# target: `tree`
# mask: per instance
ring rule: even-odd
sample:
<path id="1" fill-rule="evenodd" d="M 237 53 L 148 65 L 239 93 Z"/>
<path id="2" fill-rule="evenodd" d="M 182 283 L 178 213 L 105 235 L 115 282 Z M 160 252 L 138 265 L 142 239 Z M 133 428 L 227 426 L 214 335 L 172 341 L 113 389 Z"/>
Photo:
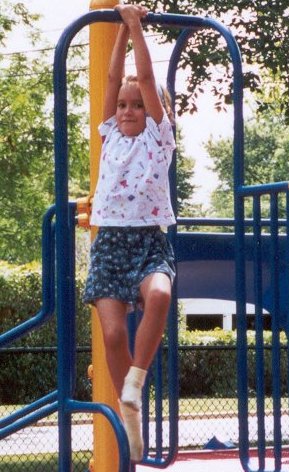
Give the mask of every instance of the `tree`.
<path id="1" fill-rule="evenodd" d="M 262 184 L 272 182 L 276 182 L 288 179 L 289 171 L 288 155 L 289 147 L 289 127 L 284 125 L 282 116 L 270 113 L 260 116 L 254 117 L 245 124 L 245 138 L 244 142 L 245 148 L 244 168 L 245 174 L 245 184 L 249 185 Z M 220 184 L 212 196 L 212 204 L 218 216 L 233 216 L 233 161 L 232 157 L 233 149 L 233 143 L 231 138 L 226 139 L 222 139 L 216 142 L 209 140 L 206 146 L 208 152 L 214 163 L 214 169 L 217 173 Z M 268 200 L 264 198 L 265 203 L 264 208 L 266 213 L 268 210 Z M 251 216 L 251 208 L 248 203 L 247 210 L 247 216 Z M 268 217 L 268 213 L 262 216 Z"/>
<path id="2" fill-rule="evenodd" d="M 19 2 L 14 4 L 6 0 L 1 0 L 0 25 L 0 43 L 3 47 L 6 43 L 7 37 L 14 27 L 20 24 L 24 26 L 31 33 L 30 37 L 32 41 L 35 35 L 37 36 L 38 31 L 30 28 L 34 27 L 33 26 L 34 22 L 39 19 L 39 15 L 35 14 L 31 14 L 25 7 L 23 3 Z"/>
<path id="3" fill-rule="evenodd" d="M 49 64 L 45 50 L 41 50 L 41 56 L 30 59 L 24 54 L 13 54 L 7 57 L 0 57 L 1 74 L 0 79 L 0 195 L 1 208 L 0 221 L 1 226 L 0 259 L 23 262 L 32 260 L 40 256 L 41 221 L 46 208 L 54 202 L 54 167 L 52 93 L 52 66 Z M 88 189 L 88 140 L 84 132 L 87 125 L 87 115 L 78 111 L 87 92 L 87 87 L 78 70 L 69 74 L 69 94 L 70 108 L 74 110 L 69 115 L 70 174 L 73 181 L 78 181 L 78 190 L 82 193 Z M 20 4 L 10 11 L 6 2 L 6 16 L 1 12 L 0 23 L 2 27 L 0 35 L 2 44 L 6 41 L 7 33 L 16 25 L 16 17 L 20 16 L 28 28 L 31 36 L 35 31 L 31 23 L 38 17 L 30 14 Z M 75 48 L 71 54 L 81 60 L 80 51 Z"/>
<path id="4" fill-rule="evenodd" d="M 159 9 L 168 13 L 174 13 L 207 16 L 220 20 L 231 29 L 239 45 L 245 66 L 244 81 L 246 87 L 252 91 L 262 87 L 261 78 L 264 71 L 270 71 L 273 76 L 273 84 L 277 82 L 284 87 L 282 105 L 287 121 L 289 120 L 289 77 L 288 60 L 289 38 L 289 9 L 288 0 L 258 0 L 251 2 L 244 0 L 209 0 L 205 2 L 201 0 L 164 0 L 161 4 L 155 0 L 146 0 L 146 4 L 151 11 L 155 11 Z M 211 83 L 211 88 L 216 100 L 215 105 L 217 109 L 222 109 L 226 104 L 231 102 L 232 83 L 231 79 L 232 71 L 228 58 L 228 52 L 218 34 L 211 30 L 202 30 L 193 35 L 188 47 L 182 55 L 180 65 L 182 69 L 190 68 L 187 86 L 188 94 L 179 94 L 178 99 L 178 107 L 180 115 L 185 110 L 190 109 L 192 113 L 197 110 L 196 101 L 199 94 L 203 92 L 203 83 Z M 159 28 L 161 35 L 161 42 L 174 41 L 179 33 L 175 28 Z M 270 105 L 265 102 L 261 102 L 262 107 Z M 222 63 L 223 68 L 219 69 Z"/>
<path id="5" fill-rule="evenodd" d="M 176 179 L 177 193 L 177 212 L 178 216 L 194 216 L 195 209 L 192 204 L 192 197 L 196 187 L 192 182 L 194 172 L 195 160 L 185 155 L 185 150 L 183 142 L 183 137 L 181 129 L 177 128 L 176 136 L 177 146 L 176 154 L 177 162 L 177 175 Z"/>

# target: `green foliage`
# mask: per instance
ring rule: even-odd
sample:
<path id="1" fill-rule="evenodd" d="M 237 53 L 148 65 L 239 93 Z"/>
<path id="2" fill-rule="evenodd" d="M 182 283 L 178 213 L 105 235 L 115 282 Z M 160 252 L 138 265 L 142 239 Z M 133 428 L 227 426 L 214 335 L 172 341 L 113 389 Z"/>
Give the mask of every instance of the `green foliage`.
<path id="1" fill-rule="evenodd" d="M 238 43 L 245 66 L 244 82 L 246 88 L 253 91 L 261 87 L 260 78 L 264 71 L 269 70 L 273 76 L 273 84 L 277 82 L 284 87 L 282 107 L 288 119 L 289 113 L 289 72 L 288 67 L 289 23 L 288 0 L 269 0 L 250 2 L 246 0 L 224 0 L 220 1 L 210 0 L 206 1 L 200 0 L 189 1 L 185 0 L 164 0 L 161 4 L 155 0 L 146 0 L 145 3 L 151 11 L 162 10 L 168 13 L 175 13 L 208 16 L 218 20 L 230 28 Z M 183 69 L 189 68 L 190 71 L 187 84 L 188 93 L 180 94 L 178 98 L 179 114 L 188 108 L 193 112 L 197 110 L 196 100 L 198 96 L 204 92 L 203 83 L 210 84 L 212 92 L 215 98 L 215 107 L 219 110 L 225 107 L 227 103 L 231 102 L 232 82 L 232 69 L 229 61 L 227 49 L 219 35 L 212 30 L 201 29 L 194 33 L 186 50 L 182 55 L 180 66 Z M 159 28 L 162 35 L 161 42 L 174 41 L 178 33 L 175 28 Z M 266 107 L 266 102 L 261 103 Z"/>
<path id="2" fill-rule="evenodd" d="M 56 346 L 56 319 L 55 314 L 50 321 L 35 331 L 29 333 L 12 345 L 19 348 L 23 347 L 27 348 L 44 347 L 44 352 L 30 352 L 13 354 L 9 352 L 1 353 L 0 362 L 1 375 L 0 382 L 0 400 L 1 404 L 10 403 L 28 403 L 56 388 L 56 369 L 57 363 L 56 352 L 45 351 L 45 348 Z M 34 316 L 41 309 L 41 271 L 39 265 L 34 263 L 18 267 L 1 261 L 0 268 L 0 317 L 1 331 L 5 332 Z M 89 309 L 83 305 L 81 298 L 84 282 L 82 277 L 76 277 L 77 315 L 77 345 L 90 345 L 90 320 Z M 77 369 L 79 373 L 77 380 L 77 397 L 89 399 L 90 387 L 86 372 L 90 362 L 89 354 L 78 354 L 77 359 Z"/>
<path id="3" fill-rule="evenodd" d="M 5 45 L 7 38 L 8 34 L 17 26 L 22 25 L 27 28 L 28 27 L 30 32 L 34 22 L 39 19 L 39 15 L 30 13 L 22 2 L 18 2 L 14 3 L 8 0 L 1 0 L 0 26 L 0 44 Z"/>
<path id="4" fill-rule="evenodd" d="M 215 330 L 206 332 L 202 331 L 183 332 L 179 337 L 179 372 L 180 398 L 193 397 L 231 397 L 233 398 L 237 396 L 237 369 L 236 346 L 236 331 Z M 256 395 L 256 379 L 255 364 L 256 360 L 255 345 L 255 332 L 249 330 L 247 334 L 248 352 L 248 386 L 250 394 Z M 270 348 L 264 351 L 264 386 L 266 395 L 272 395 L 272 358 Z M 282 394 L 286 395 L 287 389 L 287 377 L 286 372 L 287 358 L 286 349 L 281 351 L 281 386 Z M 271 346 L 272 340 L 272 332 L 264 332 L 264 343 L 267 347 Z M 287 342 L 285 334 L 281 333 L 281 344 L 286 347 Z M 192 346 L 188 350 L 187 346 Z"/>
<path id="5" fill-rule="evenodd" d="M 192 197 L 195 190 L 195 185 L 192 184 L 192 180 L 194 175 L 195 160 L 185 154 L 185 150 L 183 142 L 184 137 L 180 128 L 177 128 L 176 136 L 177 146 L 176 156 L 177 160 L 177 175 L 176 179 L 177 193 L 177 210 L 178 216 L 193 216 L 195 209 L 192 204 Z"/>
<path id="6" fill-rule="evenodd" d="M 41 51 L 41 55 L 30 58 L 26 55 L 19 53 L 0 58 L 1 71 L 0 82 L 0 195 L 1 210 L 0 221 L 1 228 L 0 259 L 23 263 L 40 257 L 41 220 L 46 209 L 54 200 L 54 160 L 52 96 L 53 88 L 52 66 L 45 51 Z M 87 115 L 82 111 L 84 98 L 87 94 L 87 82 L 82 72 L 68 74 L 68 86 L 69 108 L 68 124 L 70 171 L 71 179 L 79 181 L 75 196 L 87 191 L 89 174 L 88 139 L 84 132 L 87 127 Z M 17 16 L 7 1 L 7 12 L 0 13 L 0 36 L 2 31 L 2 42 L 5 42 L 5 34 L 16 25 L 16 18 L 21 17 L 32 35 L 37 31 L 32 25 L 38 16 L 28 14 L 22 4 L 16 4 Z M 69 61 L 81 63 L 83 59 L 81 51 L 75 48 L 69 55 Z M 1 19 L 4 24 L 1 31 Z"/>
<path id="7" fill-rule="evenodd" d="M 288 160 L 289 142 L 288 133 L 289 127 L 285 125 L 281 117 L 270 113 L 262 115 L 258 115 L 249 120 L 245 123 L 244 144 L 245 150 L 244 163 L 245 185 L 253 185 L 288 180 L 289 167 Z M 213 162 L 213 168 L 218 176 L 219 184 L 212 196 L 212 205 L 219 216 L 225 216 L 229 217 L 233 216 L 233 143 L 231 137 L 217 141 L 209 140 L 205 146 Z M 267 197 L 262 197 L 262 209 L 263 217 L 268 217 L 268 211 L 269 203 Z M 246 216 L 252 216 L 252 211 L 251 202 L 246 202 Z M 280 196 L 280 217 L 284 211 L 285 204 Z"/>
<path id="8" fill-rule="evenodd" d="M 33 472 L 37 471 L 46 472 L 58 471 L 58 462 L 59 458 L 58 454 L 47 453 L 45 454 L 26 454 L 1 456 L 0 465 L 0 472 L 24 472 Z M 91 451 L 79 451 L 72 454 L 73 468 L 74 472 L 82 471 L 86 469 L 92 455 Z"/>
<path id="9" fill-rule="evenodd" d="M 210 331 L 199 331 L 201 330 L 187 331 L 183 332 L 179 337 L 179 344 L 183 345 L 216 346 L 220 345 L 227 346 L 236 346 L 237 334 L 236 330 L 228 331 L 217 328 Z M 247 342 L 248 346 L 255 346 L 255 331 L 247 330 Z M 268 346 L 271 345 L 272 339 L 272 331 L 264 331 L 264 344 Z M 284 332 L 280 332 L 280 340 L 281 344 L 286 345 L 286 336 Z"/>

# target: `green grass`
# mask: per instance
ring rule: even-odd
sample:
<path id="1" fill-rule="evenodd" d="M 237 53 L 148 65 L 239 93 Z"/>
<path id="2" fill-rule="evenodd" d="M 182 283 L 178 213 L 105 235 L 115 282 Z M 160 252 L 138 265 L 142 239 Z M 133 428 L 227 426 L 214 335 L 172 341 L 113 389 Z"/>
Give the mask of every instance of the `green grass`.
<path id="1" fill-rule="evenodd" d="M 18 411 L 22 409 L 24 405 L 0 405 L 0 418 L 3 418 L 12 414 L 13 413 Z M 92 419 L 92 415 L 93 414 L 89 413 L 79 412 L 81 413 L 73 413 L 72 418 L 73 422 L 79 422 L 88 420 Z M 57 422 L 58 420 L 58 413 L 56 412 L 38 421 L 46 422 L 44 421 L 53 422 Z"/>
<path id="2" fill-rule="evenodd" d="M 0 471 L 3 472 L 58 472 L 58 458 L 57 454 L 46 454 L 28 455 L 19 455 L 7 456 L 1 457 L 0 464 Z M 73 472 L 83 472 L 88 470 L 89 459 L 90 460 L 92 456 L 91 452 L 82 452 L 73 454 Z"/>
<path id="3" fill-rule="evenodd" d="M 238 405 L 237 398 L 205 398 L 181 398 L 179 401 L 179 411 L 180 415 L 194 415 L 199 414 L 209 415 L 213 411 L 220 414 L 237 414 L 238 410 Z M 12 405 L 2 405 L 0 408 L 0 418 L 5 416 L 20 408 L 20 406 Z M 91 420 L 92 418 L 91 414 L 81 413 L 73 414 L 73 421 L 78 421 Z M 256 411 L 256 398 L 249 398 L 249 412 L 253 415 Z M 265 398 L 265 409 L 269 411 L 273 409 L 271 396 L 270 397 Z M 288 398 L 281 398 L 281 408 L 288 408 Z M 163 402 L 163 411 L 168 412 L 168 400 L 164 399 Z M 154 415 L 154 402 L 151 400 L 150 409 L 150 414 Z M 50 421 L 53 420 L 57 422 L 57 412 L 48 418 Z"/>
<path id="4" fill-rule="evenodd" d="M 206 415 L 207 416 L 215 414 L 224 415 L 226 414 L 231 415 L 238 414 L 238 402 L 237 398 L 205 398 L 181 398 L 179 401 L 179 415 L 182 416 Z M 256 414 L 257 408 L 256 398 L 249 398 L 249 414 Z M 271 397 L 267 397 L 265 400 L 265 411 L 273 411 L 273 402 Z M 288 409 L 288 398 L 281 398 L 281 409 Z M 163 411 L 168 413 L 168 400 L 163 400 Z M 150 414 L 154 416 L 154 405 L 152 401 L 150 408 Z"/>

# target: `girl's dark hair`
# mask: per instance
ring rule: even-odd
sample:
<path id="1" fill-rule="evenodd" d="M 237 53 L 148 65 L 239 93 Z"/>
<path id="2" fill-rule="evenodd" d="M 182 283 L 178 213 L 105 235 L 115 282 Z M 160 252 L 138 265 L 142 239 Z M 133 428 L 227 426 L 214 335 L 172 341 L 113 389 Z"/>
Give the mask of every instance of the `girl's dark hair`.
<path id="1" fill-rule="evenodd" d="M 157 84 L 157 90 L 163 106 L 172 125 L 173 124 L 175 123 L 174 115 L 172 107 L 172 103 L 170 94 L 166 88 L 159 84 Z M 122 80 L 122 85 L 128 84 L 131 83 L 136 83 L 137 85 L 138 81 L 137 76 L 133 75 L 127 75 L 129 76 L 125 76 Z"/>

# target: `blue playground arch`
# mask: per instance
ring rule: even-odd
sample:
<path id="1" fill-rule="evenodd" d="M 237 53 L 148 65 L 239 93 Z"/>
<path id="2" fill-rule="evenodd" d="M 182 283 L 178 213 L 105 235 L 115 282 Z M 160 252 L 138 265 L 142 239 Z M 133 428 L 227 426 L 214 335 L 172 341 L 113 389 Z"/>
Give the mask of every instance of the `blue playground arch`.
<path id="1" fill-rule="evenodd" d="M 242 86 L 242 65 L 238 47 L 230 31 L 213 19 L 181 15 L 148 13 L 147 23 L 182 28 L 170 61 L 168 76 L 168 86 L 173 98 L 177 63 L 187 39 L 200 29 L 211 28 L 217 31 L 226 41 L 233 65 L 234 113 L 234 170 L 235 204 L 234 234 L 178 233 L 178 225 L 198 225 L 202 222 L 197 219 L 178 219 L 177 226 L 170 230 L 169 235 L 175 248 L 178 268 L 178 275 L 174 290 L 174 299 L 169 318 L 169 352 L 168 356 L 170 441 L 169 449 L 164 458 L 162 449 L 161 375 L 160 354 L 156 357 L 155 368 L 158 373 L 156 383 L 157 424 L 157 446 L 155 459 L 145 455 L 144 462 L 159 468 L 166 468 L 176 458 L 178 443 L 177 329 L 177 298 L 220 298 L 236 300 L 238 365 L 238 386 L 240 439 L 239 444 L 241 461 L 244 471 L 251 472 L 249 448 L 246 327 L 246 303 L 250 301 L 256 305 L 256 364 L 258 419 L 258 472 L 265 472 L 266 445 L 264 419 L 264 357 L 262 311 L 265 306 L 272 316 L 274 377 L 273 375 L 275 472 L 281 471 L 282 440 L 281 430 L 280 351 L 279 333 L 282 327 L 288 335 L 288 269 L 289 265 L 288 218 L 281 225 L 278 213 L 278 196 L 285 192 L 289 214 L 288 182 L 249 187 L 244 186 Z M 75 345 L 74 255 L 74 236 L 76 205 L 68 200 L 67 96 L 66 73 L 66 60 L 69 47 L 73 38 L 84 27 L 95 22 L 118 22 L 120 18 L 117 12 L 110 10 L 96 10 L 88 13 L 75 21 L 65 29 L 56 47 L 54 68 L 55 106 L 55 169 L 56 205 L 45 215 L 43 229 L 43 307 L 37 315 L 27 322 L 0 336 L 0 346 L 5 345 L 43 323 L 53 314 L 55 301 L 54 284 L 54 239 L 56 235 L 56 267 L 58 338 L 58 389 L 0 422 L 0 439 L 56 411 L 59 416 L 59 472 L 71 471 L 71 418 L 73 413 L 82 411 L 98 413 L 106 416 L 113 426 L 118 442 L 120 454 L 119 472 L 129 471 L 129 451 L 127 439 L 122 425 L 114 411 L 105 405 L 73 400 Z M 269 221 L 264 223 L 260 215 L 260 197 L 269 193 L 271 201 L 271 213 Z M 251 223 L 244 220 L 244 202 L 245 198 L 252 198 L 254 207 L 254 215 Z M 144 438 L 148 438 L 148 408 L 144 401 Z M 232 221 L 206 221 L 205 225 L 232 225 Z M 261 228 L 266 223 L 270 229 L 268 236 L 263 236 Z M 248 226 L 253 230 L 250 236 L 245 233 Z M 280 227 L 286 227 L 283 235 L 278 234 Z M 175 181 L 175 169 L 172 169 L 172 180 Z M 175 186 L 172 199 L 176 202 Z M 55 211 L 56 223 L 52 223 Z"/>

